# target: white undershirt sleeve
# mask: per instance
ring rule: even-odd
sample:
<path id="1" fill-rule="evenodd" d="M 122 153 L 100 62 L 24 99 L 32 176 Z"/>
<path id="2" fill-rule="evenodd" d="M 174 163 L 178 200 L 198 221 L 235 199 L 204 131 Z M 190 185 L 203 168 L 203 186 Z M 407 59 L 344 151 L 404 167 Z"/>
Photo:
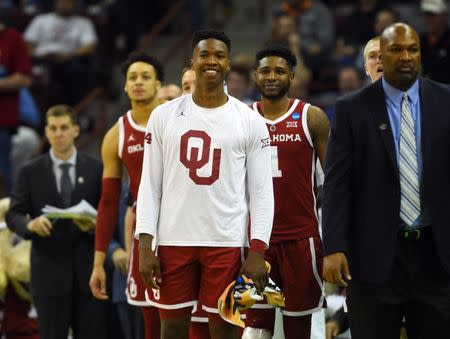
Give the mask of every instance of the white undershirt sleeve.
<path id="1" fill-rule="evenodd" d="M 135 237 L 138 238 L 140 233 L 150 234 L 155 238 L 158 223 L 162 192 L 163 167 L 162 148 L 162 133 L 160 117 L 155 109 L 148 123 L 146 130 L 144 146 L 143 165 L 137 200 L 136 219 L 136 226 Z"/>
<path id="2" fill-rule="evenodd" d="M 259 239 L 268 245 L 272 229 L 274 213 L 274 203 L 270 144 L 268 131 L 263 119 L 258 116 L 252 120 L 250 128 L 249 138 L 247 152 L 247 179 L 250 204 L 250 214 L 251 226 L 250 239 Z"/>

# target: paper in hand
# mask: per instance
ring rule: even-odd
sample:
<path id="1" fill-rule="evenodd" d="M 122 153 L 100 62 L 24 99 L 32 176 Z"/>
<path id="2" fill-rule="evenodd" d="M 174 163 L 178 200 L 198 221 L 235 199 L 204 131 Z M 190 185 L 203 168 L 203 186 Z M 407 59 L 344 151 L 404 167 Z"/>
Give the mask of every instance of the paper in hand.
<path id="1" fill-rule="evenodd" d="M 72 219 L 77 226 L 83 231 L 88 231 L 92 230 L 95 226 L 95 221 L 97 214 L 97 210 L 84 199 L 78 203 L 78 204 L 65 209 L 54 207 L 55 206 L 45 205 L 42 209 L 43 214 L 50 219 Z"/>

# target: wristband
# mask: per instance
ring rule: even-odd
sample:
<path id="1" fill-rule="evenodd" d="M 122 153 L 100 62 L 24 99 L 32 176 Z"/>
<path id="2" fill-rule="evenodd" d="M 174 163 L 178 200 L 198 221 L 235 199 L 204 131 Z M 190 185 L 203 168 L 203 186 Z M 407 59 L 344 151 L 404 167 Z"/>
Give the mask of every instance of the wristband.
<path id="1" fill-rule="evenodd" d="M 252 239 L 250 242 L 250 251 L 259 252 L 257 253 L 264 254 L 266 249 L 266 244 L 262 241 L 258 239 Z"/>
<path id="2" fill-rule="evenodd" d="M 106 252 L 109 244 L 113 236 L 117 220 L 120 200 L 121 184 L 121 178 L 103 178 L 102 183 L 102 193 L 100 202 L 98 208 L 95 237 L 95 250 L 97 251 Z"/>

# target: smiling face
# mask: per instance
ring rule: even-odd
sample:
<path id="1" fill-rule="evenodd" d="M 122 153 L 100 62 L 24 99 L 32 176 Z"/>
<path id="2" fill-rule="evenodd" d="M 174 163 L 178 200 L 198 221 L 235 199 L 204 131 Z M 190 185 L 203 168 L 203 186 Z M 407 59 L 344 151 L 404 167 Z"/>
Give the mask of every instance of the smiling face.
<path id="1" fill-rule="evenodd" d="M 143 62 L 139 61 L 130 65 L 127 71 L 126 76 L 125 87 L 124 89 L 128 96 L 131 102 L 140 103 L 147 103 L 152 101 L 156 96 L 157 92 L 161 85 L 159 79 L 158 81 L 154 67 L 150 64 Z"/>
<path id="2" fill-rule="evenodd" d="M 287 95 L 291 82 L 294 78 L 294 74 L 290 68 L 288 62 L 284 59 L 278 56 L 267 56 L 260 60 L 257 68 L 255 72 L 255 84 L 262 96 L 270 100 L 277 100 Z"/>
<path id="3" fill-rule="evenodd" d="M 196 78 L 196 86 L 198 87 L 215 88 L 219 86 L 223 86 L 223 82 L 227 73 L 228 73 L 230 66 L 228 49 L 225 43 L 216 39 L 211 38 L 199 41 L 193 52 L 192 67 L 195 72 Z"/>
<path id="4" fill-rule="evenodd" d="M 388 83 L 397 88 L 405 91 L 415 82 L 419 74 L 421 65 L 420 42 L 418 35 L 410 26 L 403 24 L 396 24 L 387 28 L 383 33 L 380 44 L 381 48 L 381 54 L 383 69 L 383 75 Z"/>
<path id="5" fill-rule="evenodd" d="M 373 40 L 369 41 L 365 48 L 364 52 L 365 60 L 364 66 L 366 74 L 370 77 L 373 82 L 379 79 L 383 74 L 383 69 L 381 60 L 380 42 L 378 38 L 377 40 Z"/>

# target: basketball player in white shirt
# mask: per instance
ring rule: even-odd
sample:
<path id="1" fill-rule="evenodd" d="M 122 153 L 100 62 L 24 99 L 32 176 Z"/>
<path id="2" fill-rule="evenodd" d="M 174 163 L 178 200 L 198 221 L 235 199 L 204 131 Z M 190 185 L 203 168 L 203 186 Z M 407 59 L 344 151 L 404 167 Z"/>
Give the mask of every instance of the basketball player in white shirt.
<path id="1" fill-rule="evenodd" d="M 213 339 L 221 338 L 225 339 L 236 338 L 236 327 L 222 320 L 218 314 L 217 300 L 226 287 L 240 272 L 253 279 L 258 291 L 263 291 L 267 280 L 263 254 L 268 245 L 272 226 L 274 208 L 269 135 L 261 116 L 242 103 L 224 92 L 223 81 L 229 69 L 230 40 L 222 32 L 202 31 L 194 33 L 192 66 L 196 74 L 196 88 L 192 95 L 185 95 L 156 108 L 147 126 L 142 174 L 138 197 L 136 235 L 139 239 L 140 270 L 145 282 L 152 290 L 148 289 L 148 298 L 152 304 L 160 309 L 162 338 L 188 338 L 191 313 L 199 301 L 208 313 L 210 334 Z M 242 265 L 242 247 L 248 246 L 249 213 L 251 218 L 249 254 Z M 154 254 L 151 249 L 153 240 L 158 246 Z"/>

